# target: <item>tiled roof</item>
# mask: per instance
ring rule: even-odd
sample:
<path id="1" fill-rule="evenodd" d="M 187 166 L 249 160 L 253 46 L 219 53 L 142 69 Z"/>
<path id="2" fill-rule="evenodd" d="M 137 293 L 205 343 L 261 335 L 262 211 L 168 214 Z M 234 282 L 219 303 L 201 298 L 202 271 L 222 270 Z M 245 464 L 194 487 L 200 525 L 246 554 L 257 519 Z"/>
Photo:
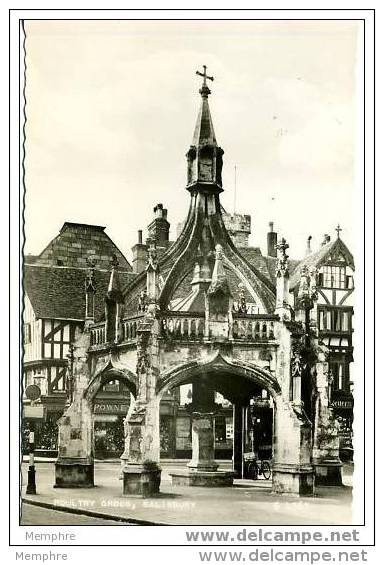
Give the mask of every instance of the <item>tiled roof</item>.
<path id="1" fill-rule="evenodd" d="M 254 267 L 269 280 L 273 282 L 270 271 L 268 267 L 267 258 L 262 255 L 260 248 L 256 247 L 243 247 L 238 250 L 244 258 Z"/>
<path id="2" fill-rule="evenodd" d="M 70 319 L 83 320 L 85 312 L 85 297 L 84 284 L 86 269 L 32 265 L 25 264 L 23 281 L 24 289 L 30 300 L 34 311 L 37 318 Z M 95 320 L 101 319 L 104 314 L 104 300 L 108 287 L 111 272 L 107 270 L 94 270 L 94 284 L 96 289 L 95 300 Z M 125 272 L 120 274 L 120 280 L 122 284 L 137 275 Z"/>
<path id="3" fill-rule="evenodd" d="M 94 260 L 96 268 L 109 270 L 112 256 L 115 254 L 119 262 L 119 270 L 124 271 L 131 271 L 131 267 L 127 260 L 118 248 L 105 232 L 103 226 L 99 226 L 69 222 L 65 222 L 57 236 L 52 240 L 35 260 L 35 264 L 54 266 L 54 265 L 70 267 L 87 267 L 87 259 Z"/>

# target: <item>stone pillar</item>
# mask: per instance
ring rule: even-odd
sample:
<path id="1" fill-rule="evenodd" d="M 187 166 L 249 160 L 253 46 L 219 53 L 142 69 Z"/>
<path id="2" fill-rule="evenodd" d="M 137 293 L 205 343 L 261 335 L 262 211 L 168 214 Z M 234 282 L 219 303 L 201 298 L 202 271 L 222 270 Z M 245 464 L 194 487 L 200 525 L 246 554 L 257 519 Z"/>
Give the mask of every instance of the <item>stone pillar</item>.
<path id="1" fill-rule="evenodd" d="M 214 417 L 215 417 L 214 412 L 207 412 L 203 413 L 197 412 L 192 412 L 191 416 L 192 422 L 192 459 L 187 465 L 187 467 L 194 470 L 209 471 L 217 471 L 218 465 L 214 459 L 214 441 L 215 437 L 214 424 L 215 426 Z"/>
<path id="2" fill-rule="evenodd" d="M 174 485 L 215 487 L 232 485 L 234 473 L 230 471 L 220 471 L 214 458 L 215 438 L 215 422 L 214 420 L 217 406 L 214 401 L 214 391 L 210 386 L 204 374 L 197 382 L 193 383 L 193 400 L 188 408 L 191 414 L 192 426 L 192 459 L 187 465 L 187 470 L 185 471 L 171 473 L 172 483 Z"/>
<path id="3" fill-rule="evenodd" d="M 329 405 L 329 399 L 328 392 L 329 386 L 328 371 L 329 367 L 326 358 L 326 353 L 319 348 L 318 359 L 316 366 L 317 395 L 313 452 L 313 462 L 315 470 L 315 481 L 317 485 L 342 486 L 342 465 L 339 455 L 339 447 L 338 424 L 333 415 L 333 410 Z"/>
<path id="4" fill-rule="evenodd" d="M 158 345 L 157 341 L 158 329 L 158 322 L 148 311 L 145 317 L 138 326 L 137 354 L 138 395 L 134 406 L 127 417 L 127 432 L 125 444 L 125 451 L 121 459 L 126 461 L 123 471 L 123 494 L 128 495 L 151 496 L 159 492 L 161 477 L 161 470 L 159 466 L 160 457 L 159 412 L 159 399 L 156 394 L 156 381 L 158 373 Z"/>
<path id="5" fill-rule="evenodd" d="M 244 418 L 244 407 L 239 404 L 235 404 L 237 405 L 233 405 L 233 428 L 234 432 L 233 437 L 233 469 L 236 478 L 243 478 L 244 474 L 244 438 L 243 434 Z"/>
<path id="6" fill-rule="evenodd" d="M 94 481 L 93 421 L 93 411 L 92 406 L 84 396 L 84 392 L 89 382 L 89 372 L 86 355 L 89 345 L 89 333 L 83 333 L 75 343 L 74 352 L 73 375 L 73 401 L 59 421 L 58 452 L 58 457 L 55 464 L 55 488 L 94 487 Z"/>
<path id="7" fill-rule="evenodd" d="M 292 348 L 292 334 L 290 328 L 292 323 L 279 322 L 275 327 L 276 337 L 279 344 L 276 357 L 276 376 L 282 392 L 274 397 L 275 410 L 274 417 L 274 428 L 272 478 L 272 491 L 277 494 L 282 494 L 294 496 L 312 495 L 314 491 L 314 472 L 311 460 L 312 438 L 311 424 L 303 409 L 299 394 L 300 388 L 300 366 L 298 369 L 295 383 L 293 400 L 291 382 L 292 370 L 295 366 Z"/>
<path id="8" fill-rule="evenodd" d="M 314 495 L 314 474 L 311 462 L 311 425 L 305 414 L 289 402 L 284 401 L 279 395 L 275 400 L 274 439 L 274 453 L 272 469 L 272 492 L 277 494 L 296 496 Z"/>

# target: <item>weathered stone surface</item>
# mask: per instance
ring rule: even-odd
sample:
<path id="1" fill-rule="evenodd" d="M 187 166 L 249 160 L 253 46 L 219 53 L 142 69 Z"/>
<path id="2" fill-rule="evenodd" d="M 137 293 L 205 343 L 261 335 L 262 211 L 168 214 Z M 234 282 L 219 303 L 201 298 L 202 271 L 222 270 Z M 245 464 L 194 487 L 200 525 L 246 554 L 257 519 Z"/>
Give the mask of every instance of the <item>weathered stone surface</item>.
<path id="1" fill-rule="evenodd" d="M 161 469 L 156 465 L 149 466 L 141 465 L 131 465 L 126 466 L 123 471 L 123 494 L 126 495 L 131 496 L 135 495 L 143 497 L 150 497 L 158 493 L 160 489 L 161 475 Z"/>
<path id="2" fill-rule="evenodd" d="M 280 495 L 285 495 L 298 497 L 301 496 L 313 496 L 314 492 L 314 478 L 313 467 L 309 465 L 279 464 L 274 464 L 272 468 L 272 493 Z"/>
<path id="3" fill-rule="evenodd" d="M 172 481 L 172 485 L 179 486 L 211 487 L 226 487 L 233 486 L 234 472 L 228 471 L 215 471 L 205 472 L 201 470 L 193 471 L 192 470 L 188 471 L 182 471 L 170 473 Z"/>
<path id="4" fill-rule="evenodd" d="M 217 471 L 218 465 L 214 459 L 214 413 L 203 413 L 193 412 L 191 416 L 192 418 L 192 459 L 187 466 L 191 469 L 198 471 Z"/>
<path id="5" fill-rule="evenodd" d="M 68 458 L 60 457 L 55 464 L 55 488 L 87 488 L 94 487 L 94 465 L 92 459 L 87 459 L 77 460 L 74 458 Z"/>

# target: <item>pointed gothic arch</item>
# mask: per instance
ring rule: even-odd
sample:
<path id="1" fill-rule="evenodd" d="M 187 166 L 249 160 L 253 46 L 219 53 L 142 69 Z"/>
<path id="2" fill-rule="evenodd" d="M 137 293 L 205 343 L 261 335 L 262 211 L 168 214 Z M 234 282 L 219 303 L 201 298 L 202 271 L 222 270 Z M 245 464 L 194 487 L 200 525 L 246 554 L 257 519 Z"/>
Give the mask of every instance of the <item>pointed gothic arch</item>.
<path id="1" fill-rule="evenodd" d="M 99 370 L 89 383 L 83 394 L 85 399 L 91 404 L 93 403 L 96 395 L 103 386 L 112 380 L 117 380 L 125 384 L 132 395 L 136 398 L 138 385 L 136 374 L 132 372 L 129 368 L 121 364 L 117 365 L 109 361 L 100 371 Z"/>
<path id="2" fill-rule="evenodd" d="M 274 400 L 281 392 L 281 388 L 275 376 L 270 372 L 250 362 L 238 359 L 234 359 L 223 355 L 219 352 L 213 357 L 206 359 L 196 359 L 173 367 L 160 375 L 157 383 L 156 392 L 160 396 L 169 388 L 173 388 L 200 378 L 204 375 L 214 375 L 220 374 L 228 378 L 243 379 L 249 382 L 266 389 L 271 395 Z"/>

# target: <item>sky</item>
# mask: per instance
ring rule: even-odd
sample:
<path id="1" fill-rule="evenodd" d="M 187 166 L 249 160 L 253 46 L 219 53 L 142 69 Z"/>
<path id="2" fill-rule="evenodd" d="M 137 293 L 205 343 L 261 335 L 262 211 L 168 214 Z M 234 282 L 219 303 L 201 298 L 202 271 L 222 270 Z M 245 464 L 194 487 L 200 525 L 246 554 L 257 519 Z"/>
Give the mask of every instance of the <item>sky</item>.
<path id="1" fill-rule="evenodd" d="M 154 204 L 161 202 L 168 210 L 172 239 L 176 233 L 176 225 L 186 218 L 190 194 L 185 190 L 187 169 L 185 155 L 190 145 L 200 102 L 199 89 L 202 81 L 195 73 L 207 64 L 207 73 L 214 76 L 209 101 L 217 139 L 224 152 L 222 204 L 227 211 L 250 214 L 253 218 L 250 245 L 259 246 L 265 251 L 268 222 L 274 221 L 276 229 L 290 244 L 289 254 L 293 259 L 303 257 L 307 236 L 312 235 L 313 249 L 319 246 L 326 232 L 334 238 L 337 224 L 342 226 L 341 236 L 353 251 L 355 238 L 359 236 L 356 222 L 362 202 L 362 186 L 354 171 L 361 158 L 357 144 L 356 118 L 361 108 L 359 101 L 362 86 L 356 73 L 357 21 L 50 21 L 26 21 L 26 101 L 25 208 L 26 253 L 39 254 L 66 221 L 101 225 L 130 261 L 131 247 L 137 242 L 137 230 L 146 228 L 152 217 Z"/>

